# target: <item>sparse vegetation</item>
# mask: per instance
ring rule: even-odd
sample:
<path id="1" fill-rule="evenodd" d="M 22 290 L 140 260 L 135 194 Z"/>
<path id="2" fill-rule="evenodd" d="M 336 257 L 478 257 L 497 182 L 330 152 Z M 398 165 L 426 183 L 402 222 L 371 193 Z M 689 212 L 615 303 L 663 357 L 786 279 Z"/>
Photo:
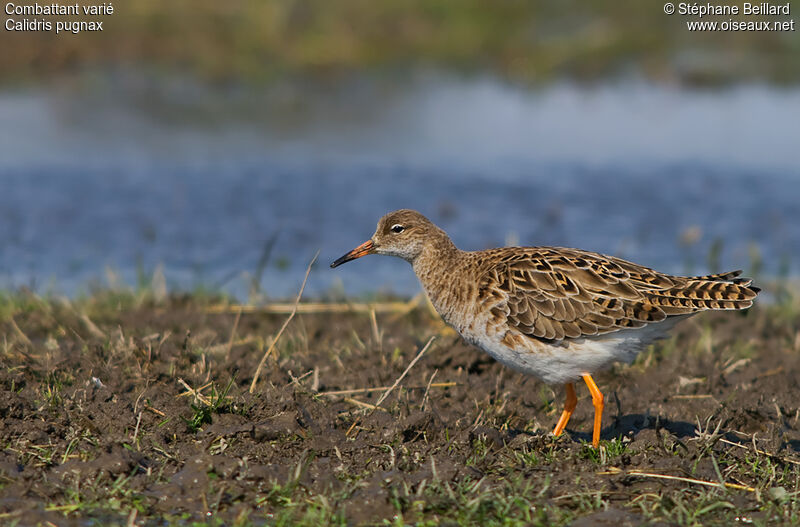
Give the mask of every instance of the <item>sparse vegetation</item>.
<path id="1" fill-rule="evenodd" d="M 82 523 L 129 524 L 155 520 L 186 525 L 440 525 L 567 525 L 583 516 L 637 524 L 664 522 L 677 525 L 794 524 L 800 521 L 800 408 L 796 397 L 800 366 L 796 301 L 754 307 L 744 318 L 724 313 L 698 317 L 678 327 L 675 337 L 647 352 L 634 364 L 597 377 L 608 395 L 601 448 L 595 451 L 588 443 L 593 408 L 583 392 L 567 435 L 555 439 L 548 434 L 560 410 L 561 391 L 509 371 L 453 337 L 423 306 L 398 313 L 298 313 L 264 368 L 253 395 L 247 388 L 267 342 L 275 336 L 287 315 L 250 312 L 241 315 L 214 296 L 153 298 L 146 284 L 126 292 L 102 292 L 74 301 L 41 298 L 26 292 L 1 294 L 0 400 L 0 522 L 13 525 L 76 520 Z M 383 391 L 358 389 L 391 386 L 433 334 L 442 335 L 377 410 Z"/>

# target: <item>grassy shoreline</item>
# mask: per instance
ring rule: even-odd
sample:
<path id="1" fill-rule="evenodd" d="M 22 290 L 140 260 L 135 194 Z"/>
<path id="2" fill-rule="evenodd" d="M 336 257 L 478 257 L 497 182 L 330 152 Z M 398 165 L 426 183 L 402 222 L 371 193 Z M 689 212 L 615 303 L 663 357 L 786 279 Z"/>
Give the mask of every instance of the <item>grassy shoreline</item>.
<path id="1" fill-rule="evenodd" d="M 459 2 L 389 0 L 381 3 L 350 1 L 332 3 L 320 0 L 262 2 L 255 0 L 220 3 L 209 0 L 162 2 L 147 0 L 114 6 L 115 14 L 103 17 L 104 31 L 59 35 L 49 32 L 1 32 L 0 46 L 8 51 L 0 56 L 1 83 L 34 82 L 76 72 L 114 69 L 134 66 L 142 70 L 180 72 L 214 82 L 246 81 L 260 84 L 279 77 L 308 75 L 327 78 L 355 70 L 393 70 L 419 66 L 462 72 L 491 72 L 508 79 L 535 84 L 566 78 L 587 82 L 634 74 L 654 80 L 699 85 L 722 85 L 734 82 L 764 82 L 795 85 L 800 79 L 800 44 L 795 33 L 761 32 L 690 32 L 685 28 L 688 17 L 664 15 L 662 5 L 647 2 L 624 4 L 608 1 L 588 4 L 463 1 Z M 744 17 L 748 20 L 778 20 L 774 17 Z M 702 20 L 728 20 L 724 17 L 706 17 Z"/>

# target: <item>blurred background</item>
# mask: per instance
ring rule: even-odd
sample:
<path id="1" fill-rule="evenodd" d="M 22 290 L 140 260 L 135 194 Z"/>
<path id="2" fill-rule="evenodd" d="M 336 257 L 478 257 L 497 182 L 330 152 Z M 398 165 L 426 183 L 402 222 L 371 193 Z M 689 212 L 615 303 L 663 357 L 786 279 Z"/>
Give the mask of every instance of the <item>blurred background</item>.
<path id="1" fill-rule="evenodd" d="M 305 293 L 318 298 L 409 296 L 420 290 L 411 271 L 401 260 L 369 258 L 330 271 L 326 264 L 371 236 L 379 216 L 398 207 L 417 208 L 446 230 L 463 250 L 508 244 L 573 246 L 618 255 L 668 272 L 701 274 L 739 268 L 761 279 L 796 278 L 800 270 L 800 34 L 796 32 L 689 32 L 685 23 L 696 18 L 664 14 L 664 3 L 401 0 L 371 1 L 141 0 L 115 4 L 113 15 L 85 19 L 103 21 L 103 32 L 2 31 L 0 40 L 0 289 L 31 288 L 39 292 L 80 296 L 97 288 L 157 286 L 165 290 L 221 292 L 254 302 L 294 296 L 313 253 L 322 251 Z M 4 14 L 7 20 L 61 18 Z M 785 21 L 792 15 L 734 19 Z"/>

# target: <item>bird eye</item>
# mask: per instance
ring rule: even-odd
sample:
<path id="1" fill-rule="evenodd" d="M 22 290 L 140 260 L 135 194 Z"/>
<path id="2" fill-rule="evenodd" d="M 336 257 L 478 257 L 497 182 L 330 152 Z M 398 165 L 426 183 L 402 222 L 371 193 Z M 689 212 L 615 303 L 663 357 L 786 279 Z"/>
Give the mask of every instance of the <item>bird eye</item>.
<path id="1" fill-rule="evenodd" d="M 391 230 L 396 233 L 402 233 L 405 229 L 404 225 L 396 224 L 391 227 Z"/>

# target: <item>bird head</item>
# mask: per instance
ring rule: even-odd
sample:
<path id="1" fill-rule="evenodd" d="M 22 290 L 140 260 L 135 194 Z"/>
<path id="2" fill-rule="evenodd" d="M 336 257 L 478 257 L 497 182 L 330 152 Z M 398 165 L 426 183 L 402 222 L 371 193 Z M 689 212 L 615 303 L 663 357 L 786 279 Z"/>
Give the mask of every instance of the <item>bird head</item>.
<path id="1" fill-rule="evenodd" d="M 401 209 L 387 214 L 380 219 L 375 232 L 371 238 L 332 263 L 330 267 L 334 268 L 342 264 L 369 254 L 380 254 L 400 257 L 412 263 L 423 251 L 427 243 L 444 233 L 424 216 L 416 211 L 408 209 Z"/>

